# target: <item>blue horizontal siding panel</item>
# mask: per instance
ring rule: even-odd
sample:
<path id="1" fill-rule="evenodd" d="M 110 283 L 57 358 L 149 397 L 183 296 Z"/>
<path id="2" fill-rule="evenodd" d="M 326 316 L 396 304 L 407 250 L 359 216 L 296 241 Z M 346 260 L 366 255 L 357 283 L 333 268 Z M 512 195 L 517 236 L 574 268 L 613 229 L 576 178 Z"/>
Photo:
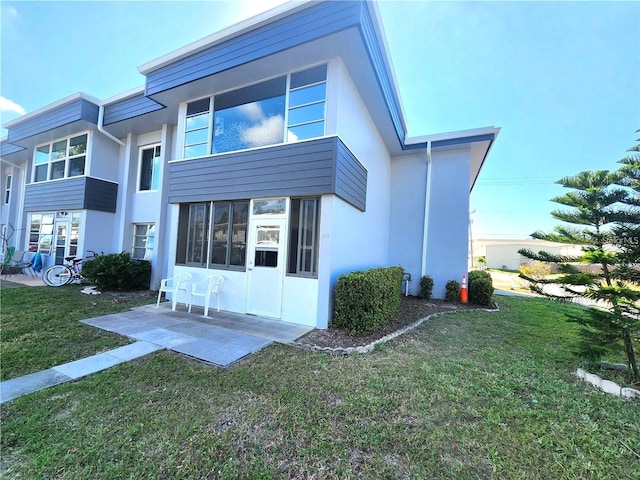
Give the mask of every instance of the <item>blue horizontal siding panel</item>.
<path id="1" fill-rule="evenodd" d="M 106 105 L 104 111 L 104 125 L 108 125 L 132 118 L 166 108 L 163 105 L 147 97 L 141 92 L 140 94 Z"/>
<path id="2" fill-rule="evenodd" d="M 26 185 L 24 199 L 24 210 L 27 212 L 42 211 L 55 211 L 78 210 L 84 208 L 85 177 L 74 178 L 49 182 L 34 183 Z"/>
<path id="3" fill-rule="evenodd" d="M 147 75 L 145 95 L 150 96 L 268 56 L 349 28 L 358 26 L 363 6 L 362 2 L 337 2 L 319 2 L 310 7 L 196 53 L 165 66 Z"/>
<path id="4" fill-rule="evenodd" d="M 375 71 L 377 80 L 387 106 L 388 112 L 391 117 L 400 145 L 404 148 L 404 140 L 406 133 L 400 106 L 400 102 L 396 94 L 390 74 L 384 61 L 384 55 L 375 31 L 372 17 L 368 7 L 362 9 L 362 16 L 360 24 L 360 31 L 362 39 L 366 47 L 372 67 Z"/>
<path id="5" fill-rule="evenodd" d="M 3 142 L 0 142 L 0 156 L 7 156 L 12 154 L 17 153 L 25 149 L 26 148 L 14 145 L 13 145 L 5 141 L 1 141 Z"/>
<path id="6" fill-rule="evenodd" d="M 109 212 L 115 212 L 116 207 L 117 187 L 116 183 L 106 181 L 89 177 L 76 177 L 68 179 L 28 184 L 25 188 L 24 207 L 25 212 L 50 211 L 81 210 L 85 209 Z"/>
<path id="7" fill-rule="evenodd" d="M 230 153 L 171 163 L 169 167 L 169 203 L 178 203 L 248 199 L 275 196 L 301 196 L 335 194 L 363 212 L 366 202 L 366 169 L 336 136 L 308 141 L 276 145 L 272 147 Z"/>
<path id="8" fill-rule="evenodd" d="M 82 98 L 79 98 L 69 103 L 9 127 L 8 131 L 7 140 L 10 144 L 48 131 L 77 121 L 84 120 L 97 125 L 98 113 L 98 106 Z"/>
<path id="9" fill-rule="evenodd" d="M 336 168 L 334 193 L 338 196 L 357 208 L 364 212 L 366 208 L 367 180 L 367 170 L 358 160 L 352 152 L 340 140 L 337 144 Z"/>

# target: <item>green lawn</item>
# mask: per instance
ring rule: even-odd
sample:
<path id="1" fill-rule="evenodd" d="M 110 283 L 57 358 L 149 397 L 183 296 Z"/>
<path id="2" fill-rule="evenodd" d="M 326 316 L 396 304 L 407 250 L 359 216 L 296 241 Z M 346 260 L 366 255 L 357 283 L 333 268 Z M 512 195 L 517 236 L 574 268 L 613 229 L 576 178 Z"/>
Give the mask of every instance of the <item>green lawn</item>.
<path id="1" fill-rule="evenodd" d="M 573 376 L 578 360 L 571 354 L 577 338 L 575 325 L 564 322 L 564 313 L 579 307 L 554 304 L 546 300 L 500 297 L 501 312 L 455 313 L 438 317 L 366 355 L 331 356 L 284 346 L 272 346 L 229 369 L 220 369 L 162 351 L 77 381 L 26 396 L 2 406 L 1 468 L 4 478 L 64 479 L 323 478 L 536 479 L 638 479 L 640 460 L 640 405 L 599 393 Z"/>
<path id="2" fill-rule="evenodd" d="M 150 292 L 140 292 L 133 294 L 106 293 L 101 295 L 87 295 L 80 292 L 83 287 L 76 285 L 55 288 L 47 287 L 23 287 L 0 290 L 1 333 L 0 338 L 1 376 L 2 381 L 8 379 L 42 370 L 130 343 L 126 338 L 82 324 L 76 320 L 117 312 L 125 311 L 134 306 L 152 303 L 155 299 Z"/>

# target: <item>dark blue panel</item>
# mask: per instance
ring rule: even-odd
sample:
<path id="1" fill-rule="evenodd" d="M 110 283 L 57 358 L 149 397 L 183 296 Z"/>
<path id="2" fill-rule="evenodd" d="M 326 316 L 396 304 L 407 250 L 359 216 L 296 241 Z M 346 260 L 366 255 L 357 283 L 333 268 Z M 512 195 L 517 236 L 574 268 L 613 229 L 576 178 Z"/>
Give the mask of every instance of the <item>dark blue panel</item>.
<path id="1" fill-rule="evenodd" d="M 352 152 L 340 141 L 338 141 L 337 149 L 335 182 L 334 193 L 346 201 L 360 210 L 365 212 L 366 206 L 367 180 L 367 170 L 358 160 Z"/>
<path id="2" fill-rule="evenodd" d="M 150 73 L 147 77 L 145 94 L 149 96 L 223 71 L 282 51 L 351 27 L 357 26 L 360 20 L 361 2 L 319 2 L 310 7 L 269 24 L 255 29 L 172 63 Z"/>
<path id="3" fill-rule="evenodd" d="M 90 177 L 86 177 L 86 181 L 84 195 L 84 208 L 88 210 L 92 210 L 115 213 L 118 187 L 117 183 L 110 182 Z"/>
<path id="4" fill-rule="evenodd" d="M 98 106 L 81 98 L 79 98 L 71 102 L 62 106 L 58 107 L 9 127 L 7 137 L 7 141 L 11 143 L 19 141 L 77 121 L 84 120 L 88 121 L 92 123 L 97 123 L 97 112 Z"/>
<path id="5" fill-rule="evenodd" d="M 163 105 L 148 98 L 141 92 L 140 94 L 121 100 L 105 106 L 103 124 L 107 125 L 159 110 L 165 108 Z"/>
<path id="6" fill-rule="evenodd" d="M 94 124 L 97 124 L 98 120 L 99 112 L 99 106 L 91 102 L 85 101 L 87 100 L 82 100 L 82 111 L 81 115 L 82 119 Z"/>

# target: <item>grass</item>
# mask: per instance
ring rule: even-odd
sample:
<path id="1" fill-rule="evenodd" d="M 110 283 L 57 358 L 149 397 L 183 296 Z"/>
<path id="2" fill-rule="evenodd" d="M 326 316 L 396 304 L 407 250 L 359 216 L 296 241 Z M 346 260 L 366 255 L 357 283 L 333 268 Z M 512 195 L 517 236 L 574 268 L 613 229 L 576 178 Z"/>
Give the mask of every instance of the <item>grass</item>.
<path id="1" fill-rule="evenodd" d="M 366 355 L 334 356 L 274 345 L 225 371 L 167 352 L 159 352 L 67 384 L 16 399 L 2 407 L 1 469 L 5 478 L 62 479 L 189 478 L 383 478 L 636 479 L 640 457 L 640 405 L 599 393 L 572 375 L 578 361 L 572 352 L 577 338 L 575 325 L 564 322 L 564 314 L 579 307 L 536 299 L 500 297 L 500 313 L 478 312 L 442 315 Z"/>
<path id="2" fill-rule="evenodd" d="M 85 325 L 76 320 L 128 310 L 130 307 L 152 303 L 154 299 L 149 292 L 141 292 L 137 294 L 125 294 L 105 293 L 101 295 L 87 295 L 80 292 L 82 287 L 75 285 L 55 288 L 44 287 L 23 287 L 0 290 L 0 304 L 2 319 L 2 328 L 0 337 L 1 379 L 4 380 L 46 369 L 58 365 L 130 343 L 126 338 Z"/>

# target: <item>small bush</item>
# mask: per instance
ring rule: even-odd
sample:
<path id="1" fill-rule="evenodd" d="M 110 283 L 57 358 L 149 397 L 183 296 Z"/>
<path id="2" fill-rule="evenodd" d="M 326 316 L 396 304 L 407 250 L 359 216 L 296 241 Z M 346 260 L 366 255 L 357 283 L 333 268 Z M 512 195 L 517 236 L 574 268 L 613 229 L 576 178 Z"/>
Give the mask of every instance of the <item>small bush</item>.
<path id="1" fill-rule="evenodd" d="M 522 264 L 519 269 L 520 273 L 526 277 L 532 278 L 538 280 L 550 275 L 551 271 L 551 267 L 548 263 L 544 263 L 537 260 L 529 263 Z"/>
<path id="2" fill-rule="evenodd" d="M 332 326 L 345 329 L 350 335 L 361 335 L 373 333 L 388 323 L 391 318 L 396 314 L 400 304 L 401 286 L 403 271 L 401 267 L 390 267 L 388 268 L 378 268 L 362 271 L 353 272 L 339 277 L 335 289 L 335 306 Z"/>
<path id="3" fill-rule="evenodd" d="M 433 289 L 434 283 L 433 279 L 429 275 L 423 276 L 420 280 L 420 297 L 427 300 L 431 298 Z"/>
<path id="4" fill-rule="evenodd" d="M 98 289 L 106 291 L 125 291 L 147 289 L 149 288 L 151 269 L 151 265 L 149 261 L 144 260 L 132 259 L 128 252 L 124 252 L 117 254 L 110 254 L 94 258 L 83 263 L 82 272 L 83 276 L 96 286 Z"/>
<path id="5" fill-rule="evenodd" d="M 468 281 L 468 294 L 469 302 L 480 305 L 487 306 L 491 305 L 492 298 L 494 290 L 491 277 L 489 273 L 485 271 L 474 270 L 474 271 L 469 272 Z"/>
<path id="6" fill-rule="evenodd" d="M 446 283 L 445 289 L 445 301 L 453 303 L 458 302 L 460 298 L 460 293 L 461 287 L 459 282 L 455 280 L 451 280 Z"/>

